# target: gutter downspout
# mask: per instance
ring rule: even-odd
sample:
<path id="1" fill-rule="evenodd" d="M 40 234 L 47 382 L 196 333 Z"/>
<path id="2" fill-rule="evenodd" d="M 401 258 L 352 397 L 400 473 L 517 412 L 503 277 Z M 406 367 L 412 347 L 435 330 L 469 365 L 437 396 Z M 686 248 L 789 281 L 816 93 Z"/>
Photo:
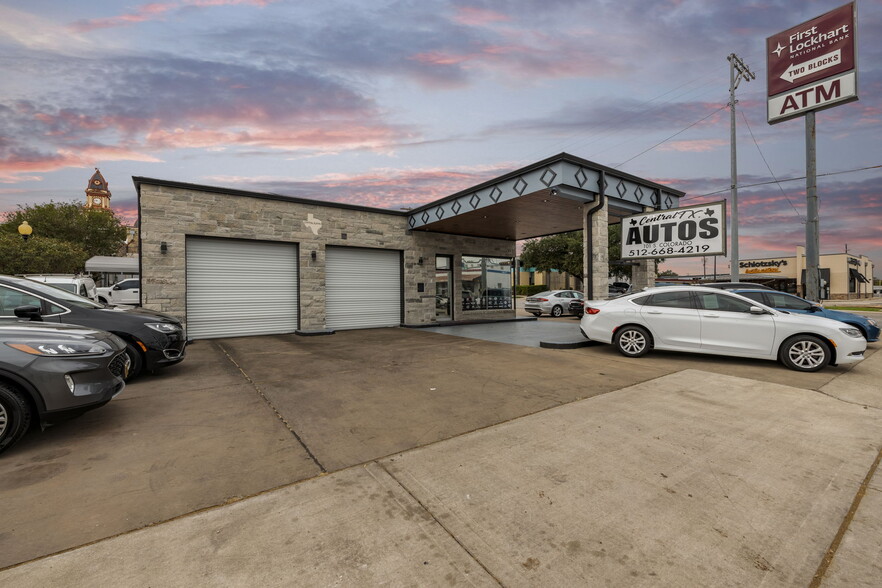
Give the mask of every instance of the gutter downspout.
<path id="1" fill-rule="evenodd" d="M 584 282 L 587 287 L 585 294 L 587 299 L 594 299 L 593 259 L 593 255 L 589 252 L 589 248 L 593 242 L 593 226 L 592 222 L 594 214 L 605 206 L 606 202 L 605 189 L 606 186 L 605 171 L 600 169 L 600 176 L 598 181 L 599 189 L 596 205 L 587 211 L 585 237 L 583 245 L 585 250 L 585 267 L 586 273 Z"/>

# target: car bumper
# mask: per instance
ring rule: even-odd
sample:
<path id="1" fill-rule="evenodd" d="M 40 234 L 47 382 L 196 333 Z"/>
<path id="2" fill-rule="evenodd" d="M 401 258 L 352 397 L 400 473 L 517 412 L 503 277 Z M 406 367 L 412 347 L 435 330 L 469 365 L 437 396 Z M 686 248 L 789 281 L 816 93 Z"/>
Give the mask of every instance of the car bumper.
<path id="1" fill-rule="evenodd" d="M 41 417 L 44 422 L 53 422 L 74 416 L 107 403 L 125 388 L 122 365 L 127 365 L 128 360 L 123 352 L 97 357 L 72 357 L 60 362 L 57 358 L 38 358 L 28 367 L 29 383 L 40 393 L 44 406 Z M 73 391 L 69 388 L 65 375 L 69 377 L 73 384 Z"/>
<path id="2" fill-rule="evenodd" d="M 181 362 L 185 358 L 187 341 L 186 332 L 182 330 L 171 333 L 161 333 L 150 330 L 139 332 L 140 338 L 146 348 L 145 356 L 145 369 L 151 370 Z"/>

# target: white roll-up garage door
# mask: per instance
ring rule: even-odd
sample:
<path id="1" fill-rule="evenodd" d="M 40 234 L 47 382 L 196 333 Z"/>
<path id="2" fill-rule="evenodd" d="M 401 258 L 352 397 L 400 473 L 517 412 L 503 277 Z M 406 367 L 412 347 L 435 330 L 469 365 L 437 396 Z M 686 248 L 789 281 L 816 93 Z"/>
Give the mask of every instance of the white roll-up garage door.
<path id="1" fill-rule="evenodd" d="M 188 237 L 186 241 L 187 311 L 187 334 L 195 339 L 269 334 L 290 333 L 298 329 L 298 255 L 297 244 Z"/>
<path id="2" fill-rule="evenodd" d="M 401 264 L 399 251 L 337 247 L 326 247 L 326 326 L 331 329 L 351 329 L 396 326 L 401 324 Z"/>

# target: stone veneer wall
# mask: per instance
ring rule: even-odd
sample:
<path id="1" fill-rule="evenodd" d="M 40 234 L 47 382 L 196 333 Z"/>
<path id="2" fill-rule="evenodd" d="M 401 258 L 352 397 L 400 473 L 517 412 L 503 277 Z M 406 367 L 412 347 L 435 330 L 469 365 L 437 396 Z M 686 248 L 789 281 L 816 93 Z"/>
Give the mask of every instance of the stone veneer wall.
<path id="1" fill-rule="evenodd" d="M 452 255 L 454 272 L 454 319 L 459 320 L 478 318 L 509 318 L 515 316 L 515 310 L 461 311 L 461 258 L 463 254 L 513 258 L 515 254 L 515 243 L 510 241 L 433 233 L 407 231 L 407 217 L 400 214 L 343 208 L 328 205 L 269 199 L 195 189 L 142 183 L 140 189 L 141 288 L 143 306 L 186 320 L 186 269 L 185 240 L 187 236 L 202 236 L 298 243 L 300 274 L 300 329 L 305 331 L 325 329 L 325 282 L 324 263 L 326 246 L 343 246 L 403 250 L 403 263 L 405 325 L 429 324 L 435 322 L 435 254 Z M 309 219 L 320 221 L 321 225 L 316 235 L 308 226 Z M 167 254 L 160 254 L 161 242 L 167 243 Z M 424 284 L 424 292 L 418 292 L 418 283 Z M 317 253 L 315 262 L 310 258 L 313 251 Z"/>

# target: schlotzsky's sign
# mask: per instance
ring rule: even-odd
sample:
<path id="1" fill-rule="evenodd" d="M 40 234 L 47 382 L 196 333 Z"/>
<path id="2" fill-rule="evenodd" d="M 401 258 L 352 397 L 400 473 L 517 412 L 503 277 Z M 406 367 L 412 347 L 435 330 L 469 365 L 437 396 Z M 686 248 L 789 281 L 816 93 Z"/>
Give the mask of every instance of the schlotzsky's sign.
<path id="1" fill-rule="evenodd" d="M 622 219 L 622 259 L 635 259 L 689 257 L 726 254 L 726 201 L 712 203 L 633 215 Z"/>
<path id="2" fill-rule="evenodd" d="M 814 111 L 857 100 L 856 7 L 852 2 L 792 28 L 767 38 L 767 49 L 768 123 L 775 124 Z"/>

